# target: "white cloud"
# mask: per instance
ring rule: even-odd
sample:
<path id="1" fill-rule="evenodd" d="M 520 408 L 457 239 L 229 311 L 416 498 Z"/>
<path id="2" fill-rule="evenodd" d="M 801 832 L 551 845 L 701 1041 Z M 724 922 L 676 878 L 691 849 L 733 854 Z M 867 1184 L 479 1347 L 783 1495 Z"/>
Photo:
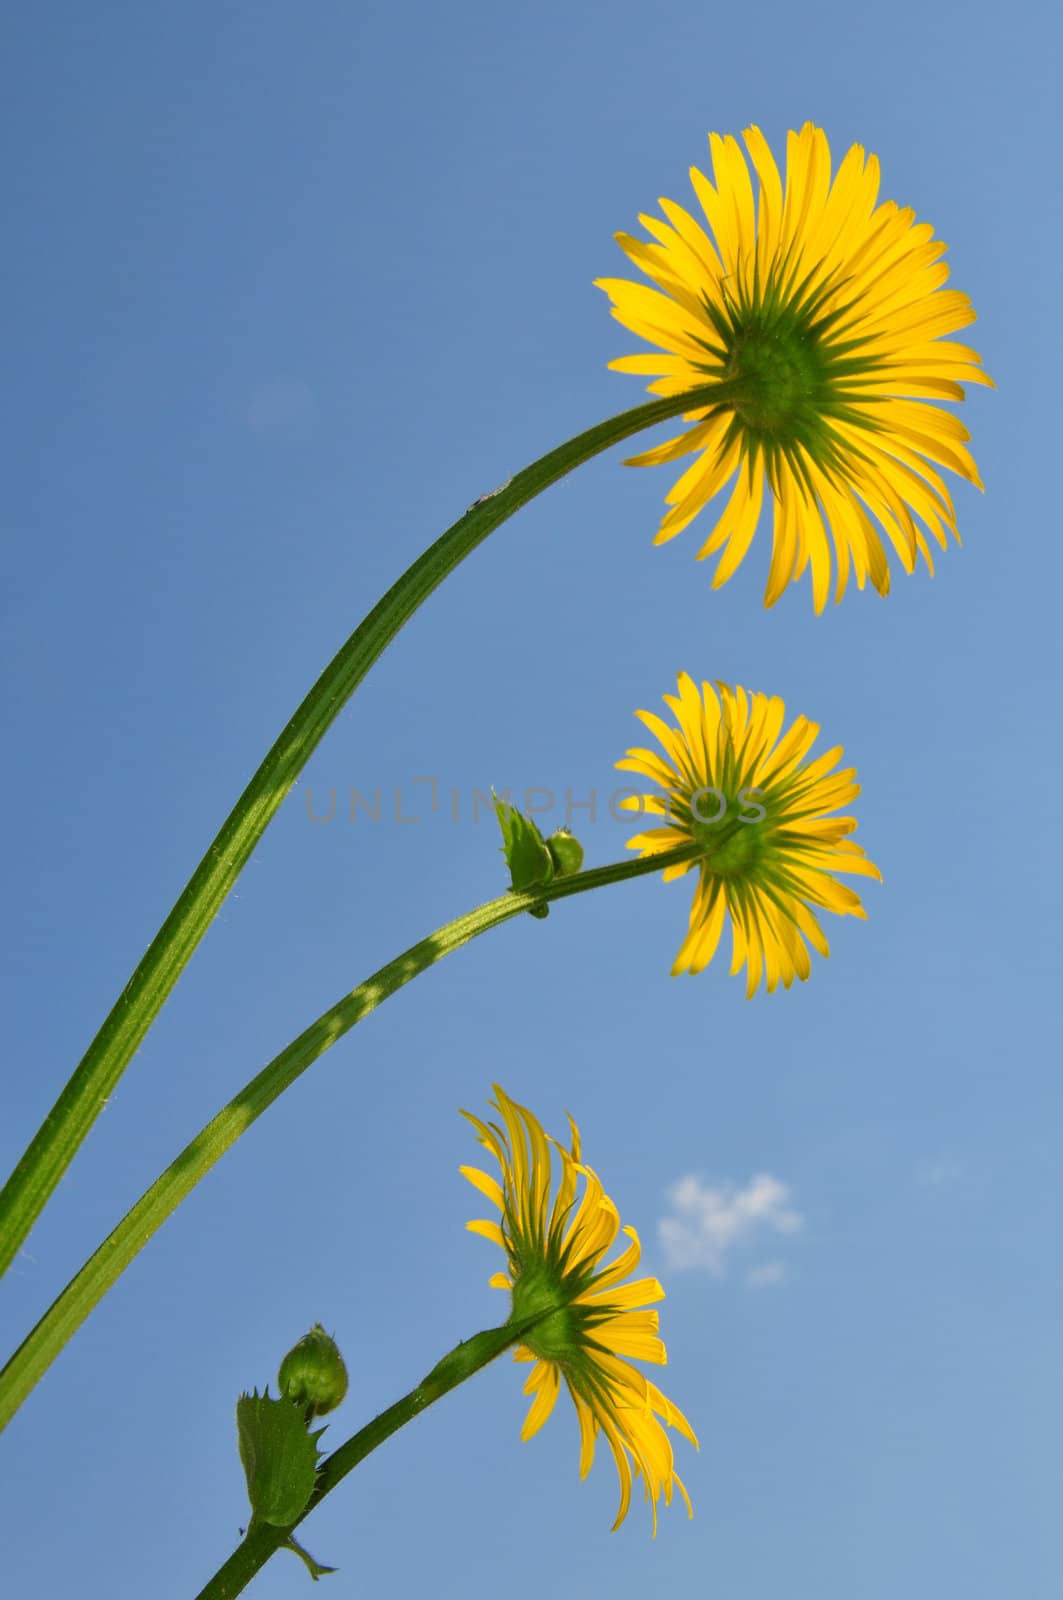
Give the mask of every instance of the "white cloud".
<path id="1" fill-rule="evenodd" d="M 776 1286 L 786 1281 L 789 1275 L 789 1269 L 781 1260 L 769 1260 L 748 1270 L 745 1277 L 746 1285 L 752 1288 L 760 1288 Z"/>
<path id="2" fill-rule="evenodd" d="M 667 1264 L 673 1270 L 702 1269 L 717 1277 L 723 1277 L 729 1252 L 747 1245 L 765 1232 L 788 1235 L 800 1231 L 805 1220 L 792 1205 L 790 1188 L 771 1174 L 756 1174 L 743 1189 L 728 1181 L 713 1187 L 694 1175 L 683 1176 L 668 1192 L 674 1213 L 658 1222 L 658 1236 L 665 1252 Z M 768 1262 L 759 1271 L 767 1273 L 758 1282 L 781 1282 L 780 1263 Z"/>

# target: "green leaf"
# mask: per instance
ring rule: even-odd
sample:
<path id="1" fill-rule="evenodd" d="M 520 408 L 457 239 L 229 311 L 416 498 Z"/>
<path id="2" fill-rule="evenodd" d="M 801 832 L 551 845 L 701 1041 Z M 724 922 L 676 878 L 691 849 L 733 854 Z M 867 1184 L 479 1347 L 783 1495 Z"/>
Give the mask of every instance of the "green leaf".
<path id="1" fill-rule="evenodd" d="M 336 1572 L 337 1568 L 321 1564 L 301 1545 L 297 1542 L 293 1536 L 289 1536 L 282 1547 L 290 1550 L 299 1557 L 306 1567 L 312 1579 L 317 1582 L 321 1576 Z"/>
<path id="2" fill-rule="evenodd" d="M 503 837 L 502 849 L 510 872 L 512 891 L 519 893 L 543 887 L 552 881 L 555 874 L 554 861 L 538 827 L 532 819 L 525 817 L 508 803 L 493 795 L 496 814 Z"/>
<path id="3" fill-rule="evenodd" d="M 250 1502 L 255 1516 L 271 1525 L 285 1527 L 295 1522 L 305 1508 L 314 1489 L 320 1452 L 316 1442 L 321 1433 L 308 1434 L 301 1410 L 289 1400 L 269 1397 L 268 1388 L 260 1397 L 257 1392 L 241 1395 L 236 1408 L 239 1453 L 244 1468 Z"/>

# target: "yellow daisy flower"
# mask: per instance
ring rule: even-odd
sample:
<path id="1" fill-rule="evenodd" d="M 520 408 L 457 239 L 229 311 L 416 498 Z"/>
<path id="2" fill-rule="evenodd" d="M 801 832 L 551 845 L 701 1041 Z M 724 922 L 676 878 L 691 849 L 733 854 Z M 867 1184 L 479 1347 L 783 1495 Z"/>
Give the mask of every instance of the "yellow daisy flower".
<path id="1" fill-rule="evenodd" d="M 501 1222 L 477 1220 L 466 1225 L 499 1245 L 506 1253 L 509 1271 L 493 1274 L 489 1284 L 512 1292 L 511 1322 L 546 1313 L 515 1352 L 515 1361 L 534 1363 L 523 1390 L 534 1397 L 520 1435 L 527 1440 L 540 1429 L 553 1410 L 563 1377 L 576 1409 L 581 1435 L 580 1477 L 589 1473 L 599 1432 L 604 1434 L 617 1464 L 621 1494 L 614 1531 L 628 1514 L 633 1475 L 643 1480 L 656 1534 L 658 1498 L 669 1504 L 676 1485 L 693 1515 L 688 1494 L 674 1467 L 672 1445 L 658 1417 L 697 1446 L 697 1439 L 683 1414 L 625 1357 L 664 1365 L 667 1353 L 658 1335 L 658 1312 L 644 1308 L 665 1297 L 660 1283 L 651 1277 L 624 1283 L 640 1262 L 640 1244 L 633 1227 L 620 1228 L 618 1212 L 593 1171 L 581 1162 L 580 1134 L 570 1116 L 571 1150 L 548 1137 L 534 1115 L 494 1086 L 502 1127 L 463 1112 L 501 1168 L 501 1182 L 476 1168 L 461 1166 L 461 1173 L 500 1210 Z M 551 1144 L 560 1156 L 561 1178 L 551 1207 Z M 602 1263 L 621 1230 L 631 1242 L 611 1264 Z"/>
<path id="2" fill-rule="evenodd" d="M 670 491 L 657 543 L 677 535 L 734 478 L 733 491 L 698 559 L 722 550 L 712 586 L 730 578 L 749 550 L 768 488 L 773 504 L 773 548 L 764 604 L 770 605 L 810 567 L 816 612 L 828 601 L 834 548 L 839 600 L 852 570 L 861 589 L 867 577 L 882 595 L 890 582 L 883 532 L 909 573 L 921 553 L 933 572 L 929 536 L 945 549 L 947 528 L 958 537 L 954 508 L 939 466 L 982 487 L 962 423 L 936 402 L 964 400 L 963 381 L 993 386 L 973 349 L 941 338 L 976 320 L 967 296 L 948 288 L 944 246 L 910 209 L 878 201 L 879 161 L 854 144 L 832 180 L 826 133 L 808 122 L 788 137 L 786 187 L 765 139 L 755 125 L 742 134 L 760 191 L 756 203 L 747 161 L 736 138 L 709 135 L 715 186 L 695 167 L 689 174 L 708 227 L 668 198 L 659 200 L 666 221 L 640 216 L 653 243 L 617 234 L 622 249 L 657 288 L 619 279 L 599 279 L 622 326 L 664 351 L 613 360 L 613 369 L 657 376 L 649 391 L 665 396 L 716 383 L 719 395 L 687 412 L 688 431 L 627 463 L 642 466 L 698 456 Z"/>
<path id="3" fill-rule="evenodd" d="M 623 808 L 665 817 L 666 824 L 631 838 L 627 846 L 647 856 L 696 843 L 704 853 L 664 869 L 666 883 L 697 867 L 699 879 L 690 913 L 689 928 L 671 973 L 701 972 L 713 958 L 728 914 L 733 932 L 732 974 L 747 966 L 749 998 L 765 976 L 768 992 L 811 975 L 807 941 L 826 957 L 830 949 L 810 906 L 866 918 L 858 896 L 831 874 L 839 872 L 882 879 L 861 848 L 848 838 L 858 826 L 852 817 L 831 815 L 860 794 L 854 769 L 834 770 L 844 751 L 837 746 L 810 763 L 805 759 L 820 730 L 817 725 L 799 716 L 784 734 L 785 706 L 780 698 L 703 682 L 701 693 L 688 675 L 679 674 L 677 696 L 663 696 L 679 725 L 674 729 L 653 713 L 638 711 L 638 717 L 660 742 L 665 755 L 641 748 L 630 749 L 616 768 L 648 777 L 666 793 L 625 798 Z"/>

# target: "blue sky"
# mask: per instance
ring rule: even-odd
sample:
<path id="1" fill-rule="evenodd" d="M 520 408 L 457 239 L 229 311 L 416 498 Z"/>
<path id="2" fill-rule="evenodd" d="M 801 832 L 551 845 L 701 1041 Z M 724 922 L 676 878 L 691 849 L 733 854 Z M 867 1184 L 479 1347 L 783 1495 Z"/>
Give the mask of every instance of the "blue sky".
<path id="1" fill-rule="evenodd" d="M 669 979 L 689 891 L 643 879 L 504 927 L 419 980 L 322 1060 L 201 1186 L 86 1325 L 8 1431 L 0 1455 L 5 1593 L 191 1596 L 228 1552 L 246 1515 L 232 1407 L 316 1318 L 336 1333 L 353 1375 L 336 1442 L 409 1387 L 458 1339 L 500 1317 L 491 1247 L 462 1231 L 477 1205 L 456 1170 L 476 1149 L 455 1108 L 482 1109 L 495 1078 L 559 1132 L 565 1107 L 665 1288 L 666 1387 L 703 1440 L 680 1460 L 697 1518 L 666 1514 L 654 1545 L 641 1507 L 610 1537 L 616 1483 L 607 1454 L 580 1487 L 575 1417 L 565 1411 L 522 1446 L 520 1372 L 501 1362 L 382 1449 L 305 1527 L 333 1595 L 538 1596 L 562 1574 L 566 1592 L 892 1600 L 901 1591 L 1040 1600 L 1058 1592 L 1061 1405 L 1059 982 L 1058 505 L 1055 371 L 1060 225 L 1052 173 L 1060 32 L 1047 7 L 787 5 L 491 5 L 38 3 L 9 19 L 2 117 L 8 148 L 4 650 L 8 909 L 0 1166 L 19 1155 L 266 746 L 318 671 L 387 585 L 470 501 L 557 442 L 640 399 L 640 383 L 605 369 L 632 347 L 591 280 L 625 270 L 613 237 L 707 160 L 706 133 L 759 123 L 775 147 L 806 117 L 881 156 L 884 192 L 934 224 L 980 319 L 970 336 L 1000 385 L 963 408 L 988 493 L 956 486 L 964 550 L 815 619 L 807 582 L 765 614 L 766 536 L 722 592 L 694 562 L 697 528 L 661 550 L 651 540 L 671 477 L 599 458 L 506 524 L 417 615 L 345 711 L 276 820 L 3 1287 L 0 1332 L 10 1348 L 175 1151 L 282 1043 L 383 960 L 504 885 L 491 828 L 428 810 L 424 775 L 464 797 L 491 784 L 609 794 L 639 706 L 655 708 L 680 669 L 780 694 L 858 766 L 860 836 L 887 880 L 866 889 L 870 920 L 832 923 L 832 955 L 799 990 L 749 1002 L 722 963 L 696 979 Z M 306 787 L 386 795 L 382 821 L 311 823 Z M 581 828 L 591 864 L 617 859 L 627 830 L 604 816 Z M 265 1600 L 306 1590 L 296 1562 L 277 1558 L 251 1591 Z M 696 1229 L 688 1266 L 669 1266 L 669 1217 Z"/>

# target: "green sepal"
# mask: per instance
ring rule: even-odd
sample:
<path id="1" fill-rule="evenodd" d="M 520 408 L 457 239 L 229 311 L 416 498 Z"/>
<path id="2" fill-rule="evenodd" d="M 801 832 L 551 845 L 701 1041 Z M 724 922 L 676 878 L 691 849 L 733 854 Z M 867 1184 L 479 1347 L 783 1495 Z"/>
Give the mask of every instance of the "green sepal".
<path id="1" fill-rule="evenodd" d="M 565 827 L 559 827 L 545 842 L 553 863 L 555 875 L 559 878 L 574 875 L 581 870 L 584 858 L 584 850 L 577 838 Z"/>
<path id="2" fill-rule="evenodd" d="M 261 1396 L 256 1391 L 239 1396 L 236 1412 L 239 1451 L 245 1474 L 253 1515 L 272 1526 L 285 1527 L 295 1522 L 307 1506 L 315 1485 L 320 1451 L 316 1443 L 324 1429 L 309 1434 L 301 1409 L 287 1400 L 269 1397 L 268 1387 Z"/>
<path id="3" fill-rule="evenodd" d="M 555 863 L 536 823 L 531 819 L 524 816 L 507 802 L 493 795 L 496 814 L 503 837 L 502 849 L 510 872 L 512 891 L 520 893 L 546 886 L 555 877 Z M 541 914 L 547 908 L 536 908 Z"/>

